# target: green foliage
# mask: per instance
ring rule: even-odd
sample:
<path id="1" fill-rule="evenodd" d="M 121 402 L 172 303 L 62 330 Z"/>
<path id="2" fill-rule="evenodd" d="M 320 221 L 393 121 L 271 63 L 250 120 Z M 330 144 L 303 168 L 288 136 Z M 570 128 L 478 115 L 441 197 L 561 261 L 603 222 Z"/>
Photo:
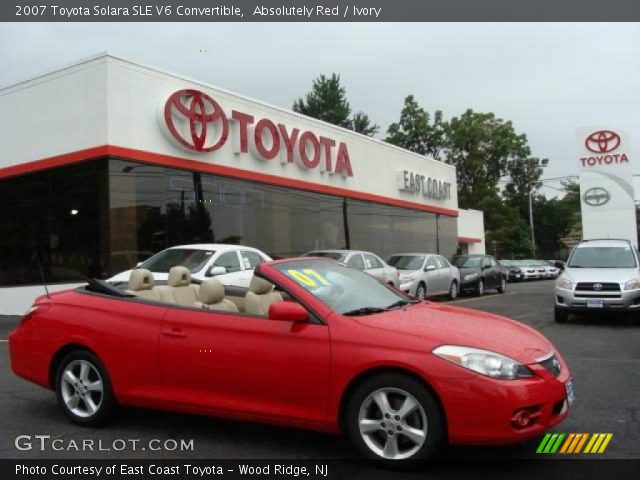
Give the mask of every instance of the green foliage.
<path id="1" fill-rule="evenodd" d="M 533 201 L 534 222 L 536 241 L 536 249 L 540 256 L 548 256 L 560 250 L 562 246 L 560 239 L 568 234 L 574 224 L 573 206 L 569 203 L 555 198 L 548 199 L 542 195 L 535 195 Z"/>
<path id="2" fill-rule="evenodd" d="M 351 120 L 351 124 L 350 128 L 356 132 L 369 136 L 374 136 L 379 130 L 379 126 L 371 121 L 366 113 L 360 112 L 356 112 L 353 116 Z"/>
<path id="3" fill-rule="evenodd" d="M 517 209 L 509 206 L 495 193 L 486 197 L 480 201 L 476 208 L 484 211 L 485 229 L 485 239 L 488 251 L 492 251 L 492 245 L 495 243 L 500 245 L 500 248 L 506 258 L 531 258 L 533 254 L 530 236 L 530 232 L 528 224 L 522 219 Z"/>
<path id="4" fill-rule="evenodd" d="M 458 193 L 459 204 L 461 208 L 476 208 L 479 202 L 492 194 L 495 190 L 500 177 L 508 171 L 508 161 L 529 157 L 530 151 L 527 142 L 526 135 L 516 133 L 512 123 L 495 117 L 494 113 L 478 113 L 468 109 L 463 115 L 451 119 L 446 130 L 447 136 L 445 161 L 457 167 Z"/>
<path id="5" fill-rule="evenodd" d="M 350 129 L 368 136 L 373 136 L 378 132 L 379 126 L 372 122 L 364 112 L 357 112 L 350 118 L 351 110 L 346 97 L 346 90 L 340 83 L 340 76 L 334 73 L 329 78 L 322 74 L 313 81 L 312 90 L 304 98 L 300 98 L 293 102 L 293 111 L 339 126 Z"/>
<path id="6" fill-rule="evenodd" d="M 443 120 L 441 111 L 435 111 L 433 122 L 431 122 L 429 113 L 419 106 L 413 95 L 409 95 L 405 99 L 399 122 L 390 124 L 385 141 L 419 154 L 426 155 L 438 160 L 446 141 L 446 124 Z"/>
<path id="7" fill-rule="evenodd" d="M 531 159 L 520 159 L 508 163 L 507 170 L 510 180 L 503 191 L 503 195 L 509 205 L 518 209 L 522 217 L 528 220 L 529 216 L 528 209 L 529 202 L 528 199 L 530 191 L 534 192 L 542 186 L 540 179 L 544 170 Z"/>

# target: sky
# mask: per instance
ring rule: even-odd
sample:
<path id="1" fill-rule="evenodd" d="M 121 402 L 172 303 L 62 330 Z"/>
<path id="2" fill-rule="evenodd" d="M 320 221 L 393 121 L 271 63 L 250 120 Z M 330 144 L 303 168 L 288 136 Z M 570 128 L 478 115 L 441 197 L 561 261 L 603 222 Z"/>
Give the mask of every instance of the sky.
<path id="1" fill-rule="evenodd" d="M 631 136 L 632 161 L 636 159 L 634 171 L 640 173 L 640 24 L 624 23 L 297 23 L 21 23 L 1 23 L 0 28 L 0 87 L 10 84 L 104 51 L 214 85 L 288 109 L 296 98 L 303 96 L 319 74 L 339 73 L 353 111 L 363 110 L 380 127 L 382 138 L 389 124 L 398 120 L 405 96 L 413 94 L 426 111 L 442 110 L 446 119 L 463 113 L 468 108 L 481 112 L 493 112 L 500 118 L 513 121 L 516 131 L 527 135 L 533 156 L 551 159 L 543 177 L 547 179 L 578 174 L 576 128 L 586 126 L 600 126 L 627 131 Z M 545 182 L 547 196 L 561 195 L 558 180 Z"/>

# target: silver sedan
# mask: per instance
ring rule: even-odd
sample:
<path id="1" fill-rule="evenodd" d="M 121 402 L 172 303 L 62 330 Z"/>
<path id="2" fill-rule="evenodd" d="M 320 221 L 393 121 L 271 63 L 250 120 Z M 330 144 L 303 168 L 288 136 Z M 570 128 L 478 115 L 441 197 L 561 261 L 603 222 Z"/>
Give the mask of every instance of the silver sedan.
<path id="1" fill-rule="evenodd" d="M 396 267 L 400 273 L 400 290 L 422 299 L 429 296 L 448 295 L 452 300 L 458 296 L 460 284 L 460 274 L 458 268 L 451 264 L 442 256 L 429 253 L 404 253 L 392 255 L 388 260 L 389 264 Z"/>

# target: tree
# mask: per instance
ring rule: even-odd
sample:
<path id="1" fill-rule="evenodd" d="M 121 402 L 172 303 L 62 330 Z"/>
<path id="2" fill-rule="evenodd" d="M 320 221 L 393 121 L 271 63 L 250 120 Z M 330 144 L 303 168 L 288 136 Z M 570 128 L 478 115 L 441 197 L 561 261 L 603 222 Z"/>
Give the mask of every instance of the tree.
<path id="1" fill-rule="evenodd" d="M 366 113 L 360 112 L 356 112 L 353 116 L 351 120 L 351 124 L 350 128 L 356 132 L 369 136 L 374 136 L 379 130 L 379 126 L 371 121 Z"/>
<path id="2" fill-rule="evenodd" d="M 427 155 L 435 159 L 439 159 L 441 151 L 445 143 L 446 125 L 443 120 L 441 111 L 435 111 L 433 122 L 431 122 L 429 113 L 419 106 L 413 95 L 409 95 L 405 99 L 399 122 L 390 124 L 385 141 L 392 144 L 406 149 L 422 155 Z"/>
<path id="3" fill-rule="evenodd" d="M 300 98 L 293 103 L 293 110 L 299 113 L 328 122 L 332 124 L 351 129 L 352 123 L 349 117 L 351 112 L 349 104 L 346 98 L 346 89 L 340 85 L 340 76 L 334 73 L 328 78 L 322 74 L 313 83 L 312 90 L 306 94 L 305 98 Z"/>
<path id="4" fill-rule="evenodd" d="M 488 251 L 492 251 L 491 248 L 494 243 L 500 246 L 500 249 L 504 257 L 519 258 L 530 258 L 532 255 L 532 248 L 529 227 L 519 214 L 518 210 L 505 203 L 503 199 L 498 196 L 497 192 L 493 192 L 485 197 L 476 207 L 485 213 L 484 219 L 486 235 L 485 239 Z"/>
<path id="5" fill-rule="evenodd" d="M 543 171 L 542 167 L 533 159 L 525 158 L 508 161 L 507 169 L 510 179 L 504 190 L 503 194 L 508 203 L 519 210 L 522 217 L 528 219 L 530 214 L 528 208 L 529 202 L 528 198 L 530 191 L 532 194 L 542 186 L 541 178 Z"/>
<path id="6" fill-rule="evenodd" d="M 500 178 L 507 170 L 509 161 L 528 157 L 530 153 L 526 136 L 515 132 L 512 122 L 496 118 L 493 113 L 477 113 L 470 109 L 460 116 L 452 118 L 446 129 L 446 149 L 444 157 L 446 162 L 456 166 L 459 204 L 461 208 L 474 208 L 494 191 Z"/>
<path id="7" fill-rule="evenodd" d="M 294 101 L 293 110 L 299 113 L 336 125 L 347 128 L 368 136 L 373 136 L 378 132 L 379 126 L 371 121 L 367 114 L 359 111 L 350 117 L 351 111 L 349 103 L 346 98 L 346 90 L 340 83 L 340 76 L 333 72 L 330 78 L 322 74 L 314 81 L 310 92 L 303 98 Z"/>
<path id="8" fill-rule="evenodd" d="M 548 199 L 543 195 L 536 195 L 533 199 L 533 207 L 536 238 L 536 247 L 541 257 L 551 257 L 561 250 L 563 246 L 561 242 L 561 238 L 565 237 L 569 232 L 574 224 L 574 218 L 572 205 L 568 202 L 554 198 Z"/>

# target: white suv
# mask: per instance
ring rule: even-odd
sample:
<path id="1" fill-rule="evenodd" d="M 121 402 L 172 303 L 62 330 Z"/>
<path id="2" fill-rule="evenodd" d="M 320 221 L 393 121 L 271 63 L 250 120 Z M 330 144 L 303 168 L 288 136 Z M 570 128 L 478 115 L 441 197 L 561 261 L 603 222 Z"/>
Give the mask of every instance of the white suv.
<path id="1" fill-rule="evenodd" d="M 156 281 L 167 281 L 170 268 L 178 265 L 187 267 L 191 272 L 192 278 L 201 281 L 214 276 L 220 280 L 224 285 L 248 288 L 252 277 L 255 266 L 263 262 L 270 261 L 271 257 L 252 247 L 224 244 L 197 244 L 171 247 L 156 254 L 136 266 L 151 271 Z M 109 282 L 120 283 L 128 282 L 132 270 L 127 270 L 108 279 Z"/>
<path id="2" fill-rule="evenodd" d="M 636 248 L 627 240 L 601 239 L 583 241 L 574 248 L 561 275 L 557 279 L 555 285 L 555 321 L 565 322 L 571 312 L 602 311 L 628 311 L 640 309 L 640 256 Z"/>

